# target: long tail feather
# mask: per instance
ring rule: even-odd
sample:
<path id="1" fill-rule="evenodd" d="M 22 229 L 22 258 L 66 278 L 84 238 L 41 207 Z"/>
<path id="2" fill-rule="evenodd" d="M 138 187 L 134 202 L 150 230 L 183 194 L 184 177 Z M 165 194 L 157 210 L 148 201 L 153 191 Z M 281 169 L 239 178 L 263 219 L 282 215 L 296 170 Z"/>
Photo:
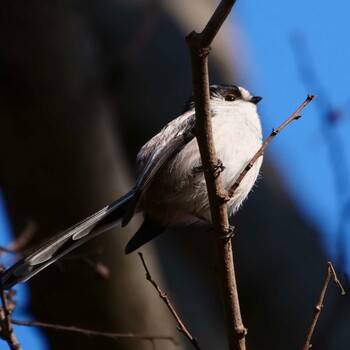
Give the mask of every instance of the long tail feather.
<path id="1" fill-rule="evenodd" d="M 0 288 L 5 290 L 9 289 L 18 283 L 24 282 L 60 258 L 87 241 L 113 227 L 120 225 L 123 216 L 127 207 L 131 201 L 134 193 L 131 191 L 113 203 L 54 237 L 47 242 L 28 256 L 22 259 L 10 268 L 0 275 Z"/>

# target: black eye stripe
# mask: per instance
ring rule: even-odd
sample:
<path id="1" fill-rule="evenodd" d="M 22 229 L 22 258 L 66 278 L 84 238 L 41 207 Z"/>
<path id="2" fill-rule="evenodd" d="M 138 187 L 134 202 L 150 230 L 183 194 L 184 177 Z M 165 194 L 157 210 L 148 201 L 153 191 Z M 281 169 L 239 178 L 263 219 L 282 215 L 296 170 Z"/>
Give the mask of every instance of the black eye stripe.
<path id="1" fill-rule="evenodd" d="M 242 100 L 243 98 L 241 91 L 237 86 L 233 85 L 214 85 L 210 86 L 210 97 L 224 100 L 229 101 Z M 193 96 L 190 96 L 186 103 L 185 103 L 183 112 L 185 112 L 189 110 L 194 108 L 194 105 Z M 234 98 L 228 97 L 228 96 L 233 94 Z"/>
<path id="2" fill-rule="evenodd" d="M 213 97 L 219 97 L 223 98 L 227 101 L 227 96 L 231 94 L 236 98 L 234 99 L 242 99 L 242 95 L 240 90 L 237 86 L 233 85 L 212 85 L 210 88 L 210 95 Z"/>

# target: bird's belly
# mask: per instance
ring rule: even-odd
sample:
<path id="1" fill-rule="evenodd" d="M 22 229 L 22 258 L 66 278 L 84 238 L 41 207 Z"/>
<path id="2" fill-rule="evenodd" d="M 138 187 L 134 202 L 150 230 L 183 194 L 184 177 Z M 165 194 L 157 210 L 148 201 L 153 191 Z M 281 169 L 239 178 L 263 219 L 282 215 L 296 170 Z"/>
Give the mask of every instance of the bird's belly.
<path id="1" fill-rule="evenodd" d="M 173 157 L 143 194 L 140 201 L 140 210 L 145 211 L 155 219 L 166 225 L 174 225 L 181 222 L 193 221 L 193 218 L 211 220 L 210 212 L 205 181 L 196 139 L 192 139 L 178 154 Z M 220 175 L 223 187 L 227 190 L 232 186 L 239 175 L 254 155 L 261 145 L 261 131 L 255 134 L 245 124 L 241 125 L 235 121 L 233 129 L 232 120 L 222 121 L 213 119 L 213 130 L 214 142 L 218 158 L 225 168 Z M 230 213 L 235 213 L 253 186 L 258 175 L 262 160 L 260 157 L 245 177 L 228 204 Z M 245 140 L 249 140 L 248 144 Z"/>

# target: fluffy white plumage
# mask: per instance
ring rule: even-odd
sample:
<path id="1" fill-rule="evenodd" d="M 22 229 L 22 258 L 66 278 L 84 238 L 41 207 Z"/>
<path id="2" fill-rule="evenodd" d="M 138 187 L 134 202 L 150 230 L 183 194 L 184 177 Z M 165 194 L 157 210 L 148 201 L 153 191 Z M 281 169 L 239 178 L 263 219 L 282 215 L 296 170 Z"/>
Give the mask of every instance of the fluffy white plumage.
<path id="1" fill-rule="evenodd" d="M 200 171 L 201 161 L 197 143 L 194 133 L 195 113 L 192 99 L 190 99 L 183 114 L 169 123 L 156 135 L 142 147 L 137 158 L 137 179 L 135 187 L 128 193 L 113 203 L 53 238 L 29 255 L 18 262 L 0 275 L 0 288 L 9 289 L 17 283 L 25 281 L 72 250 L 99 234 L 117 225 L 126 225 L 136 212 L 144 212 L 145 221 L 126 246 L 126 253 L 130 253 L 166 230 L 166 227 L 202 220 L 211 221 L 204 174 Z M 229 190 L 241 172 L 262 144 L 262 132 L 256 105 L 262 98 L 253 96 L 243 88 L 230 85 L 215 85 L 210 87 L 211 107 L 214 141 L 218 157 L 225 167 L 224 171 L 220 174 L 224 187 Z M 235 213 L 255 183 L 262 161 L 262 156 L 254 165 L 243 180 L 228 204 L 230 213 Z"/>
<path id="2" fill-rule="evenodd" d="M 166 164 L 155 182 L 151 184 L 141 199 L 139 206 L 141 210 L 146 212 L 166 225 L 174 225 L 203 218 L 210 222 L 210 212 L 205 181 L 203 173 L 193 171 L 202 164 L 197 142 L 194 137 L 189 143 Z M 224 100 L 228 92 L 220 86 L 221 90 L 216 94 L 212 94 L 211 99 L 212 122 L 214 142 L 218 157 L 226 169 L 220 174 L 224 188 L 228 190 L 262 144 L 262 133 L 260 120 L 257 110 L 256 104 L 251 102 L 253 96 L 246 90 L 240 87 L 234 92 L 238 95 L 234 101 Z M 138 155 L 138 167 L 142 169 L 153 150 L 161 144 L 166 143 L 171 134 L 187 119 L 193 116 L 193 109 L 171 122 L 158 134 L 143 146 Z M 254 165 L 243 180 L 233 197 L 228 204 L 231 214 L 236 212 L 256 181 L 262 161 L 262 156 Z M 216 86 L 211 86 L 213 92 Z M 179 129 L 183 132 L 183 128 Z"/>

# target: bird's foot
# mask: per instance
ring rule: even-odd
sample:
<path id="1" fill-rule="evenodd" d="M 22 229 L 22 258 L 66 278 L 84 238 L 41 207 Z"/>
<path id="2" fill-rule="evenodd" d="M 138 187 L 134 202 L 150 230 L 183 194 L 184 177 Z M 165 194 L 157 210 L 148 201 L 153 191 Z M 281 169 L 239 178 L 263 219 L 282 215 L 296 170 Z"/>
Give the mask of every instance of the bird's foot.
<path id="1" fill-rule="evenodd" d="M 224 172 L 225 167 L 220 159 L 218 159 L 217 164 L 212 166 L 212 170 L 215 176 L 215 177 L 219 175 L 223 170 Z M 200 173 L 205 171 L 202 165 L 199 166 L 195 167 L 194 167 L 192 171 L 195 174 Z"/>
<path id="2" fill-rule="evenodd" d="M 234 232 L 234 228 L 235 228 L 233 225 L 229 225 L 229 229 L 227 233 L 223 235 L 218 237 L 218 239 L 226 239 L 228 240 L 233 238 L 235 234 Z"/>
<path id="3" fill-rule="evenodd" d="M 223 239 L 227 240 L 233 238 L 235 234 L 234 231 L 235 226 L 229 225 L 229 228 L 227 233 L 223 235 L 217 236 L 218 239 Z M 215 232 L 214 228 L 211 223 L 207 223 L 207 231 L 210 233 L 216 233 L 216 230 Z"/>

